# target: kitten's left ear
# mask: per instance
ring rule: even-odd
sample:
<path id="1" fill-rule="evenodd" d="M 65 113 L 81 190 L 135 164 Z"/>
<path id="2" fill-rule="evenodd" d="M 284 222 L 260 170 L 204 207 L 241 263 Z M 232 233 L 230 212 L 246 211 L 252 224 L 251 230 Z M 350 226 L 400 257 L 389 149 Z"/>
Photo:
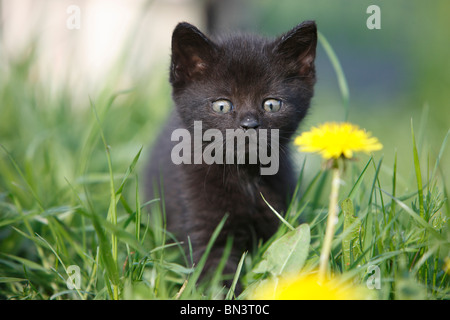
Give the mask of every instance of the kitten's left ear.
<path id="1" fill-rule="evenodd" d="M 316 51 L 317 39 L 317 28 L 314 21 L 305 21 L 283 35 L 275 41 L 274 53 L 287 62 L 292 71 L 306 77 L 314 77 L 315 73 L 314 63 Z"/>

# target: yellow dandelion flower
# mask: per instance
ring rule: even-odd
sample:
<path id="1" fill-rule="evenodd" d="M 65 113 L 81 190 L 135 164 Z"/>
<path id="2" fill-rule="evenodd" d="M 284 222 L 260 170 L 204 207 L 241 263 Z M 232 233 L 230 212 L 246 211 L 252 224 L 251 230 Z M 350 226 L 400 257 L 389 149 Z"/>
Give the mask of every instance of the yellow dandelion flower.
<path id="1" fill-rule="evenodd" d="M 343 283 L 336 278 L 321 280 L 316 274 L 304 275 L 295 275 L 295 276 L 271 279 L 257 288 L 250 298 L 256 300 L 360 300 L 369 298 L 367 292 L 360 287 L 351 285 L 347 283 Z"/>
<path id="2" fill-rule="evenodd" d="M 303 133 L 294 140 L 294 144 L 300 147 L 300 151 L 305 152 L 316 152 L 321 154 L 324 159 L 336 159 L 340 157 L 351 158 L 353 157 L 354 152 L 369 152 L 382 149 L 382 145 L 377 138 L 373 137 L 368 133 L 357 126 L 347 122 L 343 123 L 329 122 L 313 128 L 309 131 Z"/>

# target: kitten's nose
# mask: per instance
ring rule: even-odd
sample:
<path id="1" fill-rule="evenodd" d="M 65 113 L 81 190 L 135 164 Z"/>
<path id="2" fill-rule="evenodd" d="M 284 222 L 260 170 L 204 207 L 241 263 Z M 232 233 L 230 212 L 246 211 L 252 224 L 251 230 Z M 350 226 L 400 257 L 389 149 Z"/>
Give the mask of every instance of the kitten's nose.
<path id="1" fill-rule="evenodd" d="M 240 125 L 244 130 L 253 129 L 255 129 L 259 127 L 260 125 L 259 121 L 256 118 L 252 117 L 246 117 L 241 121 Z"/>

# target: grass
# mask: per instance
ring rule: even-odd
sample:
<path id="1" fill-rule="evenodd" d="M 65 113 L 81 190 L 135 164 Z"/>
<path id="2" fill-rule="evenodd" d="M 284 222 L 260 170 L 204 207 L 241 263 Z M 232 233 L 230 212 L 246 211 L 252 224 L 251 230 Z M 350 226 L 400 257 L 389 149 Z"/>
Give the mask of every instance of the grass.
<path id="1" fill-rule="evenodd" d="M 149 216 L 150 204 L 160 199 L 144 199 L 141 186 L 144 179 L 141 175 L 151 143 L 158 130 L 165 113 L 155 106 L 169 106 L 170 93 L 155 82 L 151 86 L 164 89 L 149 92 L 139 87 L 117 92 L 109 86 L 95 98 L 85 97 L 82 108 L 73 106 L 69 88 L 50 96 L 45 85 L 33 80 L 29 72 L 36 58 L 32 55 L 8 62 L 8 76 L 0 78 L 0 299 L 233 299 L 235 294 L 221 286 L 221 275 L 230 247 L 226 251 L 216 274 L 209 282 L 198 283 L 198 277 L 205 260 L 193 267 L 190 257 L 183 254 L 180 246 L 164 230 L 164 214 L 158 211 Z M 373 289 L 374 297 L 381 299 L 450 299 L 449 277 L 444 265 L 449 256 L 450 231 L 450 202 L 442 166 L 449 162 L 443 158 L 449 134 L 444 137 L 438 155 L 426 154 L 416 141 L 426 141 L 426 129 L 416 133 L 412 123 L 410 137 L 410 156 L 402 158 L 413 164 L 415 171 L 404 177 L 398 170 L 404 163 L 399 163 L 397 155 L 392 159 L 375 156 L 365 156 L 349 165 L 344 174 L 339 200 L 346 203 L 346 214 L 340 214 L 332 250 L 330 268 L 335 273 L 340 273 L 357 283 L 366 284 L 379 275 L 380 289 Z M 330 178 L 328 170 L 308 171 L 308 164 L 318 159 L 308 156 L 301 165 L 297 191 L 278 231 L 271 241 L 259 244 L 255 254 L 244 254 L 234 279 L 234 285 L 239 275 L 244 287 L 251 287 L 266 276 L 257 269 L 269 245 L 299 225 L 299 217 L 309 223 L 311 247 L 305 254 L 304 270 L 311 270 L 317 267 L 324 236 L 327 213 Z M 341 89 L 348 87 L 340 67 L 337 71 Z M 346 107 L 343 112 L 348 117 L 348 89 L 343 96 Z M 68 281 L 79 281 L 79 286 L 68 285 Z M 211 240 L 210 246 L 220 230 L 220 224 Z M 336 55 L 330 58 L 339 66 Z M 78 279 L 74 266 L 81 270 Z M 350 216 L 355 215 L 344 223 L 344 217 Z M 328 43 L 328 53 L 334 53 Z"/>

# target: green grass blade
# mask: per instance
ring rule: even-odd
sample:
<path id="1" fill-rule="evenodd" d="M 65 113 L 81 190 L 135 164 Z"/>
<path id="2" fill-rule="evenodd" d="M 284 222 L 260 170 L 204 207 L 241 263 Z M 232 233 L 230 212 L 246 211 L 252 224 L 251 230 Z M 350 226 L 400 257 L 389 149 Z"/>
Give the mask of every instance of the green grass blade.
<path id="1" fill-rule="evenodd" d="M 0 277 L 0 283 L 10 283 L 17 282 L 28 281 L 27 279 L 11 277 Z"/>
<path id="2" fill-rule="evenodd" d="M 419 204 L 420 216 L 423 220 L 424 216 L 424 203 L 423 190 L 421 172 L 419 158 L 418 152 L 416 144 L 413 126 L 413 122 L 411 118 L 411 132 L 413 147 L 414 167 L 415 169 L 417 185 L 418 189 L 417 194 L 418 192 Z"/>
<path id="3" fill-rule="evenodd" d="M 392 194 L 395 198 L 396 197 L 396 193 L 397 177 L 397 151 L 395 151 L 394 158 L 394 162 L 392 178 Z M 395 212 L 395 206 L 396 202 L 395 201 L 391 201 L 391 205 L 389 217 L 389 223 L 393 218 L 393 216 Z"/>
<path id="4" fill-rule="evenodd" d="M 263 200 L 266 204 L 274 213 L 291 231 L 295 229 L 292 225 L 290 225 L 288 221 L 287 221 L 271 206 L 266 200 L 262 194 L 261 192 L 260 194 Z"/>
<path id="5" fill-rule="evenodd" d="M 32 270 L 40 270 L 38 271 L 48 272 L 49 270 L 45 268 L 41 265 L 35 262 L 28 259 L 17 256 L 12 255 L 4 253 L 0 253 L 0 255 L 2 255 L 9 258 L 9 259 L 14 260 L 18 262 L 22 265 Z"/>
<path id="6" fill-rule="evenodd" d="M 60 256 L 50 243 L 45 239 L 43 237 L 36 233 L 37 238 L 45 244 L 53 253 L 61 264 L 68 278 L 69 277 L 71 276 L 68 271 L 63 261 Z M 75 289 L 80 299 L 83 299 L 83 297 L 81 294 L 80 290 L 77 288 Z M 64 277 L 63 280 L 65 280 Z"/>
<path id="7" fill-rule="evenodd" d="M 108 281 L 115 286 L 119 286 L 119 273 L 117 264 L 113 257 L 110 244 L 106 235 L 104 231 L 100 220 L 96 213 L 93 212 L 90 216 L 92 220 L 99 242 L 100 258 L 102 262 L 107 274 L 105 276 Z M 115 298 L 114 294 L 110 296 L 113 300 Z M 109 288 L 109 285 L 106 286 Z"/>
<path id="8" fill-rule="evenodd" d="M 136 155 L 133 160 L 129 167 L 128 167 L 124 177 L 117 191 L 116 192 L 116 196 L 120 196 L 122 194 L 124 186 L 129 177 L 129 175 L 133 172 L 141 154 L 143 147 L 141 147 Z"/>
<path id="9" fill-rule="evenodd" d="M 387 192 L 383 190 L 382 190 L 386 195 L 390 197 L 406 212 L 421 226 L 431 233 L 435 238 L 441 241 L 445 241 L 445 240 L 441 234 L 434 229 L 432 225 L 431 225 L 426 221 L 412 209 L 399 199 L 395 197 Z"/>
<path id="10" fill-rule="evenodd" d="M 31 184 L 28 180 L 18 164 L 17 163 L 9 151 L 1 144 L 0 143 L 0 148 L 2 149 L 9 159 L 17 172 L 22 179 L 25 183 L 29 191 L 32 195 L 33 197 L 36 201 L 39 207 L 42 211 L 44 211 L 44 207 L 42 202 L 37 193 L 34 189 Z"/>
<path id="11" fill-rule="evenodd" d="M 373 164 L 375 168 L 375 175 L 372 182 L 372 186 L 370 191 L 370 195 L 368 203 L 369 207 L 372 203 L 372 199 L 375 192 L 375 187 L 377 183 L 381 166 L 383 159 L 381 158 L 378 163 L 378 165 L 376 165 L 373 158 L 371 158 Z"/>
<path id="12" fill-rule="evenodd" d="M 347 198 L 352 199 L 354 196 L 356 192 L 360 187 L 362 183 L 363 179 L 364 176 L 373 158 L 374 157 L 371 157 L 366 164 L 349 193 L 347 197 Z"/>
<path id="13" fill-rule="evenodd" d="M 349 116 L 349 91 L 347 81 L 342 67 L 336 54 L 331 45 L 326 38 L 321 32 L 318 32 L 318 40 L 322 45 L 336 73 L 338 83 L 343 102 L 345 113 L 344 121 L 347 121 Z"/>
<path id="14" fill-rule="evenodd" d="M 109 216 L 113 225 L 117 226 L 117 199 L 114 182 L 114 175 L 111 156 L 110 147 L 107 142 L 102 128 L 101 127 L 101 122 L 94 104 L 91 99 L 90 101 L 91 107 L 93 111 L 98 124 L 101 137 L 105 149 L 107 160 L 110 178 L 110 196 L 111 194 L 110 204 L 108 212 L 108 216 Z M 113 263 L 117 269 L 118 257 L 118 240 L 115 234 L 113 232 L 111 240 L 111 250 Z M 113 277 L 112 281 L 113 287 L 113 298 L 118 301 L 118 280 L 115 274 L 109 274 Z"/>
<path id="15" fill-rule="evenodd" d="M 179 299 L 185 299 L 192 294 L 196 284 L 202 272 L 208 256 L 227 219 L 228 215 L 225 215 L 221 221 L 215 229 L 208 243 L 206 248 L 195 269 L 187 284 L 185 289 L 181 295 Z"/>
<path id="16" fill-rule="evenodd" d="M 235 295 L 235 291 L 238 280 L 244 263 L 247 252 L 244 252 L 242 255 L 237 267 L 237 269 L 234 276 L 231 287 L 230 288 L 226 295 L 225 300 L 232 300 Z"/>
<path id="17" fill-rule="evenodd" d="M 444 153 L 446 147 L 447 141 L 450 135 L 450 129 L 449 129 L 446 134 L 444 139 L 441 145 L 439 153 L 437 158 L 435 164 L 430 180 L 431 182 L 434 178 L 440 163 L 440 161 Z"/>
<path id="18" fill-rule="evenodd" d="M 135 195 L 136 193 L 135 200 L 136 213 L 135 224 L 135 236 L 138 242 L 140 241 L 141 237 L 141 233 L 140 229 L 141 223 L 141 206 L 139 194 L 139 185 L 138 178 L 136 175 L 136 186 Z"/>

